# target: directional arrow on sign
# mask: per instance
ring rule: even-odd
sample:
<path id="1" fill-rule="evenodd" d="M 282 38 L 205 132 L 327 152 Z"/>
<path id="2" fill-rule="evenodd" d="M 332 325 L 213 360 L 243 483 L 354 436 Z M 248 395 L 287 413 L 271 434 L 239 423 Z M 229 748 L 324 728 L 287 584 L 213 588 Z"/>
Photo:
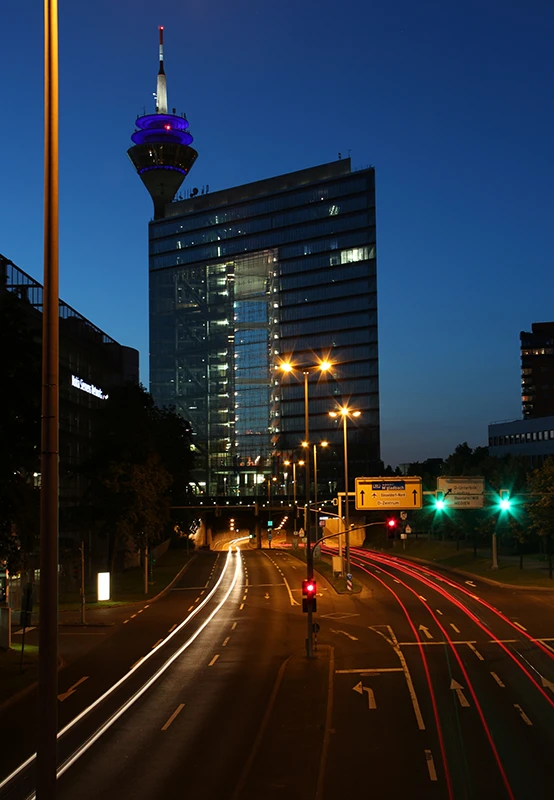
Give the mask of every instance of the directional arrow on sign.
<path id="1" fill-rule="evenodd" d="M 470 705 L 468 701 L 463 692 L 464 687 L 452 678 L 450 689 L 454 690 L 456 693 L 461 706 L 464 707 L 469 707 Z"/>
<path id="2" fill-rule="evenodd" d="M 365 492 L 363 489 L 360 492 L 361 502 L 362 506 L 364 504 L 364 500 Z"/>
<path id="3" fill-rule="evenodd" d="M 417 505 L 417 500 L 418 494 L 417 490 L 414 489 L 412 493 L 413 494 L 413 498 L 414 506 Z"/>
<path id="4" fill-rule="evenodd" d="M 418 630 L 423 632 L 427 638 L 428 639 L 432 639 L 433 637 L 428 628 L 422 625 L 420 625 L 418 629 Z"/>

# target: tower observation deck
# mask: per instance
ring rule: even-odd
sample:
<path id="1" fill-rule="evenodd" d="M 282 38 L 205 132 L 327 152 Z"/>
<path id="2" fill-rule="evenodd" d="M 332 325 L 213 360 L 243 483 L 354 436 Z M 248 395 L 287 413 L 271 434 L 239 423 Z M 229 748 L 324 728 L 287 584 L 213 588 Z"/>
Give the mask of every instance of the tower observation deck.
<path id="1" fill-rule="evenodd" d="M 134 144 L 127 152 L 136 170 L 152 198 L 154 205 L 154 220 L 163 218 L 165 205 L 171 202 L 199 154 L 191 145 L 194 139 L 188 131 L 189 124 L 184 115 L 176 115 L 174 108 L 172 114 L 168 114 L 166 80 L 163 57 L 163 27 L 159 27 L 159 70 L 157 78 L 156 113 L 138 117 L 135 123 L 137 130 L 130 136 Z"/>

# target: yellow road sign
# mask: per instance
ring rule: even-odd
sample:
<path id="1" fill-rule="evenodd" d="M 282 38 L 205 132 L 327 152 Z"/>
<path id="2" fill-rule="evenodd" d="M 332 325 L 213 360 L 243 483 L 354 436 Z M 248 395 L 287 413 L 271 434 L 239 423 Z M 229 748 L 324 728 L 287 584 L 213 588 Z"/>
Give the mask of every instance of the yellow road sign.
<path id="1" fill-rule="evenodd" d="M 355 504 L 356 510 L 376 510 L 385 509 L 397 510 L 420 509 L 422 505 L 422 489 L 420 477 L 400 477 L 388 478 L 374 477 L 364 478 L 355 479 Z"/>

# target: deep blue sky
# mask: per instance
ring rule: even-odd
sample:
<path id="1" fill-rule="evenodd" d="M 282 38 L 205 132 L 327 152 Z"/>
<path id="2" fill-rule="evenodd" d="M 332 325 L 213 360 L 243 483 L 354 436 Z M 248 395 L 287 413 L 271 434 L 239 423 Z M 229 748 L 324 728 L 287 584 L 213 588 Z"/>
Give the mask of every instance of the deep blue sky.
<path id="1" fill-rule="evenodd" d="M 520 417 L 519 332 L 535 321 L 554 320 L 554 107 L 552 97 L 554 14 L 553 0 L 373 0 L 280 0 L 195 1 L 98 0 L 89 4 L 60 0 L 60 296 L 113 337 L 140 350 L 142 381 L 148 383 L 147 225 L 152 203 L 126 156 L 136 114 L 152 110 L 157 68 L 157 25 L 164 24 L 169 105 L 187 113 L 199 156 L 187 184 L 215 190 L 330 161 L 350 150 L 353 166 L 376 166 L 377 194 L 382 453 L 388 464 L 447 455 L 460 441 L 486 445 L 488 421 Z M 1 143 L 0 251 L 37 279 L 42 280 L 43 113 L 42 88 L 42 2 L 4 0 L 0 35 Z"/>

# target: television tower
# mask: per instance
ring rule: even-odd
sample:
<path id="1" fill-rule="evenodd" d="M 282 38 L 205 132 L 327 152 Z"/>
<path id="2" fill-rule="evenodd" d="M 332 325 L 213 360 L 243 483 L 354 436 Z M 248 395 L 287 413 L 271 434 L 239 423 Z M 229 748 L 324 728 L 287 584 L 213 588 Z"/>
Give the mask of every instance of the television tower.
<path id="1" fill-rule="evenodd" d="M 199 154 L 190 146 L 193 141 L 192 135 L 187 131 L 189 124 L 184 115 L 176 116 L 174 108 L 172 114 L 168 114 L 166 80 L 163 57 L 163 26 L 159 26 L 159 69 L 157 78 L 156 113 L 138 117 L 135 124 L 137 129 L 131 136 L 134 145 L 127 152 L 137 172 L 153 199 L 155 219 L 163 218 L 165 205 L 171 202 Z"/>

